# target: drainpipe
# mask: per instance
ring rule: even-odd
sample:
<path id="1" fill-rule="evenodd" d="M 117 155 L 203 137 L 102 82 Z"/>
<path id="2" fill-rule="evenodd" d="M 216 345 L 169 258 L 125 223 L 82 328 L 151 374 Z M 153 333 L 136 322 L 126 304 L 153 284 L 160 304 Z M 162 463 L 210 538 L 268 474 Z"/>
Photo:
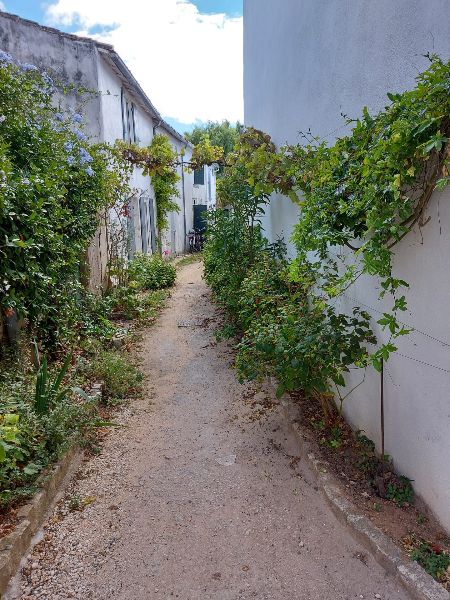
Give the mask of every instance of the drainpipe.
<path id="1" fill-rule="evenodd" d="M 157 135 L 156 134 L 156 131 L 160 126 L 162 122 L 162 119 L 158 119 L 160 120 L 153 126 L 153 136 Z"/>

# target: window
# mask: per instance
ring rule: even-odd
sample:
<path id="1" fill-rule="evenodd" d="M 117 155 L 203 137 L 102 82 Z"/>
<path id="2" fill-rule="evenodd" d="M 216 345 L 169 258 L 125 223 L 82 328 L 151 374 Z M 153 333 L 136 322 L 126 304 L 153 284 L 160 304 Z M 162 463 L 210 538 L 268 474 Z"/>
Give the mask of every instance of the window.
<path id="1" fill-rule="evenodd" d="M 123 133 L 123 140 L 125 141 L 134 143 L 137 142 L 136 130 L 135 117 L 135 107 L 134 103 L 129 100 L 126 96 L 122 87 L 121 96 L 122 119 Z"/>
<path id="2" fill-rule="evenodd" d="M 201 168 L 194 171 L 194 185 L 204 185 L 205 181 L 204 180 L 204 168 Z"/>

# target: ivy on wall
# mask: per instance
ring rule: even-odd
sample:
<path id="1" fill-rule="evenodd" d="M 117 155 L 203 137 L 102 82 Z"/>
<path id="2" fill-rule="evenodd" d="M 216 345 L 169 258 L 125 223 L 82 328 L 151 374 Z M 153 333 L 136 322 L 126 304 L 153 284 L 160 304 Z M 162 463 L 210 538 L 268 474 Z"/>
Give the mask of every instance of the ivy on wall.
<path id="1" fill-rule="evenodd" d="M 393 248 L 415 227 L 423 227 L 427 224 L 426 210 L 433 191 L 449 185 L 450 87 L 450 63 L 430 55 L 430 67 L 418 76 L 415 88 L 404 93 L 388 94 L 389 104 L 374 116 L 365 108 L 360 119 L 348 120 L 352 132 L 331 144 L 306 134 L 302 144 L 284 146 L 278 152 L 269 136 L 250 127 L 242 133 L 233 153 L 227 155 L 225 172 L 218 186 L 219 205 L 232 209 L 226 213 L 219 211 L 211 215 L 209 240 L 205 252 L 206 277 L 219 300 L 229 308 L 244 333 L 237 362 L 241 373 L 251 378 L 274 373 L 280 382 L 280 391 L 301 387 L 313 393 L 327 394 L 331 384 L 344 385 L 343 375 L 353 363 L 361 367 L 371 364 L 376 368 L 396 350 L 395 339 L 409 332 L 399 321 L 398 314 L 408 308 L 403 290 L 409 283 L 392 275 Z M 260 221 L 272 192 L 284 193 L 300 206 L 300 218 L 294 229 L 293 239 L 298 256 L 290 263 L 263 239 Z M 335 307 L 335 299 L 364 274 L 375 277 L 381 282 L 381 296 L 392 296 L 392 309 L 383 314 L 377 323 L 389 333 L 388 340 L 369 350 L 377 342 L 370 328 L 369 316 L 356 305 L 351 316 L 339 313 Z M 275 307 L 270 297 L 278 298 Z"/>
<path id="2" fill-rule="evenodd" d="M 172 147 L 168 138 L 162 134 L 153 136 L 150 146 L 140 147 L 135 144 L 129 144 L 122 142 L 117 142 L 116 146 L 122 153 L 123 158 L 132 165 L 142 169 L 144 175 L 150 176 L 155 194 L 158 233 L 159 237 L 168 227 L 168 216 L 170 212 L 179 212 L 180 208 L 174 198 L 178 197 L 178 191 L 177 184 L 180 178 L 177 171 L 178 164 L 178 155 Z"/>

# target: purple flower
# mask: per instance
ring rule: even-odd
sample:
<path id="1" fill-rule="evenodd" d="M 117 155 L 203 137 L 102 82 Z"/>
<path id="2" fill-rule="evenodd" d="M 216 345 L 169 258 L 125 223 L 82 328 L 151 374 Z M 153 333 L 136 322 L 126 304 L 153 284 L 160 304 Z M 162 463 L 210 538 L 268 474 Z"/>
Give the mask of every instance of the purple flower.
<path id="1" fill-rule="evenodd" d="M 21 64 L 20 65 L 20 69 L 25 72 L 35 71 L 39 70 L 38 69 L 35 65 L 27 63 L 23 63 Z"/>
<path id="2" fill-rule="evenodd" d="M 65 152 L 70 152 L 72 151 L 74 146 L 72 142 L 65 142 L 64 147 L 64 149 L 67 151 Z"/>
<path id="3" fill-rule="evenodd" d="M 23 178 L 22 180 L 22 184 L 25 185 L 30 185 L 30 180 L 27 178 Z"/>
<path id="4" fill-rule="evenodd" d="M 93 161 L 92 156 L 84 149 L 86 148 L 81 147 L 79 151 L 80 165 L 84 165 Z"/>
<path id="5" fill-rule="evenodd" d="M 0 50 L 0 62 L 8 64 L 12 64 L 13 62 L 13 57 L 8 53 L 2 50 Z"/>
<path id="6" fill-rule="evenodd" d="M 86 141 L 87 140 L 87 136 L 79 129 L 74 128 L 73 133 L 76 135 L 78 139 L 82 141 Z"/>
<path id="7" fill-rule="evenodd" d="M 48 95 L 54 91 L 55 89 L 54 81 L 53 80 L 48 74 L 44 72 L 42 75 L 42 79 L 43 79 L 45 85 L 41 87 L 42 92 Z"/>
<path id="8" fill-rule="evenodd" d="M 75 158 L 71 155 L 69 155 L 67 161 L 69 165 L 69 166 L 73 166 L 75 163 Z"/>
<path id="9" fill-rule="evenodd" d="M 56 120 L 61 122 L 64 121 L 64 116 L 63 114 L 58 112 L 59 113 L 55 113 L 54 116 Z"/>
<path id="10" fill-rule="evenodd" d="M 93 176 L 94 175 L 94 171 L 93 170 L 90 166 L 85 169 L 85 173 L 89 176 Z"/>
<path id="11" fill-rule="evenodd" d="M 72 116 L 72 121 L 75 123 L 81 123 L 83 119 L 82 115 L 78 113 L 74 113 Z"/>

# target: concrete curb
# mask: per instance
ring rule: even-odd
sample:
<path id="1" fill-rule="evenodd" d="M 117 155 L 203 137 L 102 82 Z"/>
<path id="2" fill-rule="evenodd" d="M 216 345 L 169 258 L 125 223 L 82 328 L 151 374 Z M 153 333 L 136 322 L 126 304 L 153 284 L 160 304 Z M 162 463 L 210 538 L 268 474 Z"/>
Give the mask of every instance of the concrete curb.
<path id="1" fill-rule="evenodd" d="M 354 538 L 368 549 L 380 565 L 389 573 L 395 577 L 415 600 L 450 600 L 450 594 L 437 582 L 417 563 L 410 560 L 390 538 L 377 527 L 349 500 L 339 481 L 328 471 L 326 463 L 318 459 L 310 450 L 310 443 L 307 436 L 295 419 L 294 408 L 288 396 L 284 395 L 281 399 L 281 404 L 286 418 L 291 425 L 300 445 L 302 457 L 306 461 L 317 477 L 320 489 L 337 518 L 349 527 Z M 276 383 L 271 379 L 268 386 L 275 395 Z"/>
<path id="2" fill-rule="evenodd" d="M 39 484 L 40 488 L 28 504 L 21 507 L 18 512 L 19 522 L 11 533 L 0 539 L 0 600 L 6 591 L 11 578 L 15 575 L 22 559 L 29 547 L 33 537 L 43 523 L 47 514 L 51 508 L 69 475 L 78 467 L 81 461 L 82 454 L 78 447 L 72 447 L 56 465 L 47 476 L 43 477 Z"/>

